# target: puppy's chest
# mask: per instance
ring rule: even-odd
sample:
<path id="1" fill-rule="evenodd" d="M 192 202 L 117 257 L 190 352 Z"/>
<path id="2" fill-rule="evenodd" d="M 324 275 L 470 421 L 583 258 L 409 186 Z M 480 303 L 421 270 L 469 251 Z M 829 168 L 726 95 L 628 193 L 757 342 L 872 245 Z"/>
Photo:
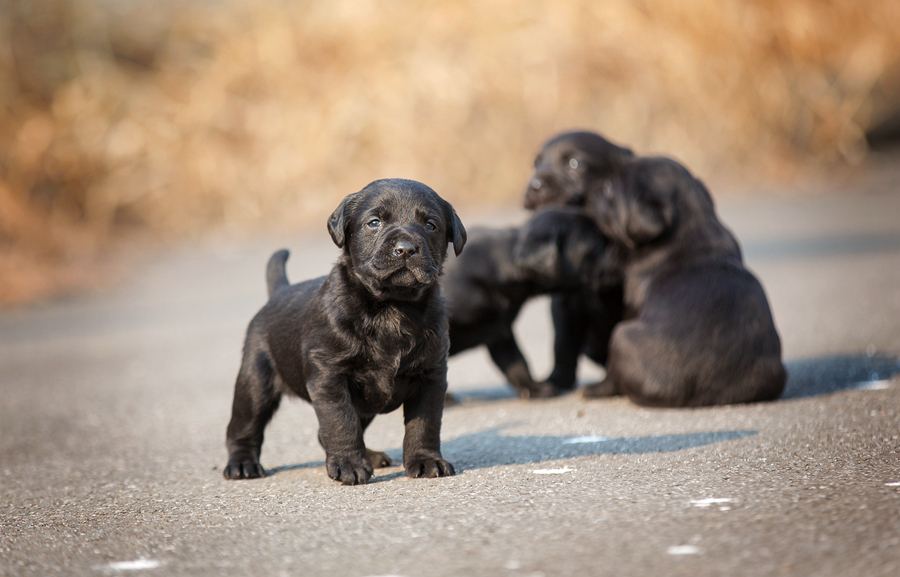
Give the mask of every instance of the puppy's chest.
<path id="1" fill-rule="evenodd" d="M 350 374 L 348 379 L 352 393 L 359 404 L 369 412 L 388 412 L 396 408 L 409 396 L 411 391 L 421 379 L 423 371 L 423 357 L 412 354 L 392 354 L 377 347 L 367 347 L 365 353 L 354 360 L 355 369 Z"/>
<path id="2" fill-rule="evenodd" d="M 432 364 L 430 356 L 426 330 L 403 330 L 399 327 L 393 327 L 388 331 L 381 330 L 361 335 L 359 351 L 351 361 L 353 369 L 350 373 L 351 387 L 359 400 L 373 411 L 393 410 L 409 395 L 410 388 L 421 378 L 421 374 Z"/>

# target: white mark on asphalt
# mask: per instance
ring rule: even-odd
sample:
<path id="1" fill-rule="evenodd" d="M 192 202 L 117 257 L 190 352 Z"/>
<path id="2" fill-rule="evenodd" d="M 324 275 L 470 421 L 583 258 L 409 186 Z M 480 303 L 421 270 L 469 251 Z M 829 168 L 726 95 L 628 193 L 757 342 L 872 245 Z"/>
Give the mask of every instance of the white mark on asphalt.
<path id="1" fill-rule="evenodd" d="M 871 381 L 865 381 L 857 383 L 854 388 L 858 390 L 884 390 L 892 388 L 892 381 L 888 380 L 873 380 Z"/>
<path id="2" fill-rule="evenodd" d="M 900 486 L 900 482 L 888 482 L 890 483 L 886 483 L 885 486 L 895 487 L 896 486 Z"/>
<path id="3" fill-rule="evenodd" d="M 729 498 L 706 498 L 708 499 L 692 500 L 690 502 L 691 504 L 697 507 L 705 508 L 713 505 L 717 505 L 727 503 L 731 503 L 733 500 Z M 728 510 L 731 508 L 719 508 L 724 510 Z"/>
<path id="4" fill-rule="evenodd" d="M 568 467 L 567 467 L 555 469 L 538 469 L 533 471 L 534 474 L 548 475 L 557 474 L 562 474 L 576 470 Z"/>
<path id="5" fill-rule="evenodd" d="M 116 562 L 110 563 L 109 567 L 114 570 L 119 571 L 141 570 L 158 568 L 162 564 L 158 561 L 146 559 L 137 559 L 139 560 Z"/>
<path id="6" fill-rule="evenodd" d="M 575 437 L 565 440 L 562 444 L 575 444 L 590 443 L 603 442 L 611 440 L 611 438 L 605 436 L 599 435 L 593 435 L 589 436 L 583 436 Z"/>
<path id="7" fill-rule="evenodd" d="M 683 545 L 679 546 L 672 546 L 668 548 L 667 553 L 670 555 L 688 555 L 699 554 L 701 550 L 699 547 L 692 545 Z"/>

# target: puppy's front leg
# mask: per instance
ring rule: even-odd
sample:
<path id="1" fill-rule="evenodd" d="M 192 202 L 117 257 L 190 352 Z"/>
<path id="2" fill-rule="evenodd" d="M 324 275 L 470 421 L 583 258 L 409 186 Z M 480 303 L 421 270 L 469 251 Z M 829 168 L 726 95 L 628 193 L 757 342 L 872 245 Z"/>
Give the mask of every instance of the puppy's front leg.
<path id="1" fill-rule="evenodd" d="M 409 477 L 416 478 L 429 478 L 455 475 L 453 465 L 443 459 L 440 450 L 440 432 L 443 406 L 447 388 L 446 379 L 446 364 L 443 367 L 435 370 L 433 375 L 424 382 L 419 392 L 404 403 L 405 436 L 403 446 L 404 466 Z"/>
<path id="2" fill-rule="evenodd" d="M 363 429 L 360 418 L 353 405 L 345 379 L 330 379 L 325 382 L 311 382 L 308 386 L 312 402 L 319 424 L 319 440 L 326 452 L 326 469 L 329 477 L 346 485 L 366 484 L 374 472 L 372 465 L 367 457 L 363 439 Z"/>

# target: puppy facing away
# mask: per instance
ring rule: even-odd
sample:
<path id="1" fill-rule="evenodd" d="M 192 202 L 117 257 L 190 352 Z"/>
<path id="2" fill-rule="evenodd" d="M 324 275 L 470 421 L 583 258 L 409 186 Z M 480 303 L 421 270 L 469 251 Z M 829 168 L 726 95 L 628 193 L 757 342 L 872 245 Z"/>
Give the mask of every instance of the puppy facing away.
<path id="1" fill-rule="evenodd" d="M 704 185 L 677 162 L 664 158 L 637 158 L 589 193 L 587 208 L 605 235 L 625 249 L 624 284 L 626 319 L 615 327 L 611 340 L 605 381 L 584 389 L 586 398 L 621 393 L 642 405 L 673 407 L 713 405 L 773 400 L 783 392 L 787 375 L 781 359 L 781 344 L 762 285 L 745 267 L 737 239 L 717 220 L 712 199 Z"/>
<path id="2" fill-rule="evenodd" d="M 626 148 L 615 145 L 596 133 L 584 131 L 573 131 L 559 134 L 546 142 L 535 158 L 534 165 L 535 171 L 526 189 L 524 204 L 525 208 L 532 209 L 549 206 L 568 205 L 582 206 L 585 201 L 585 194 L 594 182 L 609 176 L 619 167 L 634 157 L 633 152 Z"/>
<path id="3" fill-rule="evenodd" d="M 570 131 L 554 136 L 544 143 L 534 162 L 535 171 L 525 192 L 524 207 L 531 209 L 561 205 L 584 206 L 587 191 L 595 187 L 636 156 L 631 150 L 612 143 L 597 133 L 585 131 Z M 551 296 L 551 312 L 554 329 L 554 368 L 548 379 L 558 393 L 575 388 L 578 360 L 582 353 L 601 366 L 605 366 L 611 328 L 622 316 L 621 285 L 595 291 L 587 290 L 557 294 Z"/>
<path id="4" fill-rule="evenodd" d="M 290 286 L 285 273 L 286 250 L 274 254 L 267 267 L 269 301 L 249 323 L 242 362 L 236 382 L 231 421 L 227 429 L 228 463 L 223 472 L 226 479 L 256 478 L 266 475 L 259 461 L 264 430 L 285 393 L 296 395 L 312 403 L 319 423 L 318 439 L 326 454 L 326 469 L 329 477 L 346 485 L 365 484 L 373 474 L 373 466 L 389 466 L 387 455 L 366 449 L 362 434 L 376 415 L 403 407 L 405 426 L 402 457 L 408 477 L 434 477 L 454 475 L 453 466 L 441 457 L 440 428 L 447 381 L 448 328 L 445 308 L 438 281 L 449 242 L 458 255 L 466 242 L 466 231 L 451 205 L 422 183 L 408 180 L 378 180 L 344 199 L 328 220 L 328 232 L 342 253 L 329 275 Z"/>
<path id="5" fill-rule="evenodd" d="M 621 287 L 616 247 L 605 239 L 590 218 L 572 206 L 539 211 L 523 227 L 502 229 L 472 229 L 465 252 L 456 259 L 447 262 L 443 284 L 450 320 L 450 355 L 481 345 L 486 345 L 493 361 L 522 398 L 543 398 L 556 394 L 553 384 L 535 382 L 514 337 L 512 325 L 524 303 L 533 296 L 561 291 L 577 291 L 592 288 L 600 294 L 613 294 L 610 309 L 621 306 L 620 288 L 615 302 L 616 287 Z M 606 329 L 607 338 L 612 326 L 611 322 Z"/>

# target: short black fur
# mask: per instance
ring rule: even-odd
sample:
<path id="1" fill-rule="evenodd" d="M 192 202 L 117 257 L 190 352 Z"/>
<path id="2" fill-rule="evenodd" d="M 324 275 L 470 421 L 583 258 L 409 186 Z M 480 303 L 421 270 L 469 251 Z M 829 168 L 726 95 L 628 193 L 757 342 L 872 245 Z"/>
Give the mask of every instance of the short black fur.
<path id="1" fill-rule="evenodd" d="M 664 158 L 637 158 L 620 168 L 613 176 L 589 191 L 587 207 L 603 232 L 626 251 L 624 273 L 625 320 L 615 327 L 610 344 L 606 380 L 583 391 L 588 398 L 623 393 L 639 404 L 670 407 L 713 405 L 771 400 L 783 393 L 787 375 L 781 359 L 781 344 L 762 285 L 744 265 L 738 241 L 716 217 L 713 201 L 704 185 L 677 162 Z"/>
<path id="2" fill-rule="evenodd" d="M 362 433 L 376 415 L 404 407 L 405 430 L 403 462 L 409 477 L 435 477 L 455 474 L 452 465 L 442 458 L 440 450 L 440 426 L 446 387 L 446 362 L 449 345 L 445 308 L 438 283 L 449 242 L 458 255 L 466 242 L 466 233 L 453 208 L 430 188 L 415 181 L 392 179 L 376 181 L 345 199 L 328 220 L 328 230 L 342 254 L 329 275 L 290 286 L 284 268 L 288 251 L 277 251 L 270 260 L 266 273 L 270 299 L 249 325 L 227 435 L 229 459 L 223 475 L 229 479 L 256 478 L 266 474 L 259 460 L 264 430 L 285 393 L 296 395 L 312 403 L 319 421 L 319 441 L 325 450 L 327 475 L 347 485 L 365 484 L 373 473 L 373 467 L 390 465 L 387 455 L 366 449 Z"/>
<path id="3" fill-rule="evenodd" d="M 535 382 L 513 334 L 513 324 L 523 304 L 533 296 L 557 292 L 598 295 L 603 304 L 601 314 L 609 315 L 605 337 L 597 340 L 593 354 L 605 360 L 609 331 L 621 312 L 621 284 L 617 247 L 606 240 L 592 221 L 578 209 L 571 207 L 540 210 L 523 227 L 500 229 L 475 228 L 470 233 L 466 250 L 460 257 L 447 262 L 443 284 L 450 318 L 450 355 L 481 345 L 487 346 L 492 359 L 519 395 L 524 398 L 542 398 L 552 396 L 558 392 L 550 382 Z M 566 350 L 565 362 L 576 363 L 580 346 L 575 351 L 574 360 Z"/>
<path id="4" fill-rule="evenodd" d="M 623 165 L 635 157 L 630 149 L 615 144 L 598 134 L 587 131 L 571 131 L 559 134 L 546 141 L 534 160 L 535 171 L 526 189 L 523 206 L 531 209 L 563 205 L 583 207 L 588 192 L 617 172 Z M 575 388 L 579 356 L 583 354 L 601 366 L 606 364 L 609 338 L 614 324 L 622 318 L 622 286 L 614 286 L 596 290 L 586 287 L 583 291 L 554 294 L 551 298 L 551 311 L 554 329 L 554 368 L 548 379 L 556 391 L 566 391 Z"/>

